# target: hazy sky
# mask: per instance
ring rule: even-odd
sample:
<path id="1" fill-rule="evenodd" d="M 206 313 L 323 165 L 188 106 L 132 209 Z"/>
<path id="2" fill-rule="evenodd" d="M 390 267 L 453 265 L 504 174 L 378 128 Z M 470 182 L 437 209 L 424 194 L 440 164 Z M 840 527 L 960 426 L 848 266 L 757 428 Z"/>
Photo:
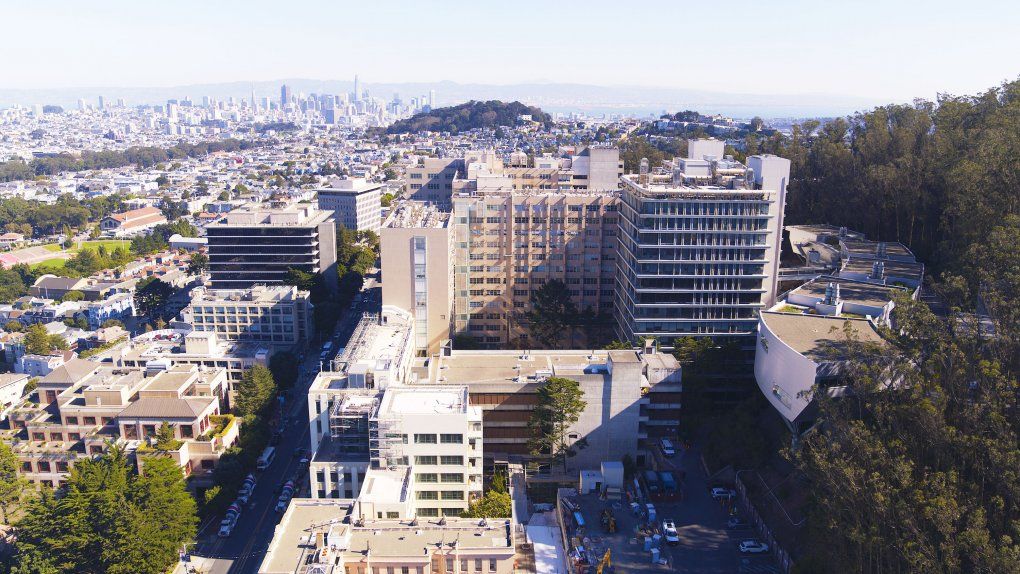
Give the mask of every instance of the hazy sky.
<path id="1" fill-rule="evenodd" d="M 152 0 L 17 0 L 5 3 L 0 41 L 0 88 L 33 88 L 115 86 L 160 86 L 288 78 L 347 79 L 357 72 L 365 83 L 444 80 L 501 84 L 541 81 L 672 87 L 750 93 L 794 94 L 809 93 L 840 94 L 906 101 L 914 97 L 934 97 L 936 92 L 973 93 L 1020 76 L 1020 1 L 988 0 L 978 2 L 813 0 L 700 1 L 588 0 L 432 1 L 186 0 L 159 2 Z"/>

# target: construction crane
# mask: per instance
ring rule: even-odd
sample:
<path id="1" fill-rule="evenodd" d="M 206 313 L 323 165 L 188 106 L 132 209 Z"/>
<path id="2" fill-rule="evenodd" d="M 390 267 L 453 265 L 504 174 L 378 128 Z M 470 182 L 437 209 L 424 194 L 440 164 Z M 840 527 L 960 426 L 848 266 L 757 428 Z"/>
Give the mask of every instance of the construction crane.
<path id="1" fill-rule="evenodd" d="M 596 574 L 603 574 L 604 569 L 608 568 L 611 569 L 611 549 L 607 549 L 601 561 L 597 566 L 596 570 Z"/>

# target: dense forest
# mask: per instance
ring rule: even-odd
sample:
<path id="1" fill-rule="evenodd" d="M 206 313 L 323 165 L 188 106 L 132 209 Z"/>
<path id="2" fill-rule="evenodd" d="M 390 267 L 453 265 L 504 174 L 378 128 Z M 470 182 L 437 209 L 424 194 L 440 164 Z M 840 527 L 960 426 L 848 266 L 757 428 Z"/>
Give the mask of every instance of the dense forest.
<path id="1" fill-rule="evenodd" d="M 147 168 L 169 160 L 197 157 L 221 151 L 235 151 L 249 148 L 253 146 L 251 142 L 232 139 L 192 144 L 181 142 L 170 148 L 135 146 L 122 151 L 82 151 L 80 155 L 64 154 L 35 158 L 30 161 L 12 160 L 0 163 L 0 182 L 31 179 L 37 176 L 53 175 L 67 171 L 73 172 L 97 169 L 116 168 L 133 165 L 143 168 Z"/>
<path id="2" fill-rule="evenodd" d="M 528 106 L 517 101 L 507 103 L 496 100 L 491 101 L 471 101 L 456 106 L 440 108 L 418 114 L 408 119 L 398 121 L 387 128 L 386 133 L 392 134 L 415 133 L 422 131 L 447 132 L 455 133 L 480 128 L 494 128 L 502 126 L 510 127 L 521 125 L 520 115 L 532 115 L 532 120 L 551 127 L 552 117 L 535 106 Z"/>
<path id="3" fill-rule="evenodd" d="M 775 153 L 793 160 L 786 223 L 829 223 L 863 231 L 873 240 L 903 241 L 928 265 L 929 282 L 951 310 L 969 311 L 980 307 L 989 312 L 994 331 L 979 327 L 973 315 L 954 313 L 938 317 L 922 303 L 901 297 L 895 309 L 896 330 L 885 333 L 892 345 L 877 350 L 847 338 L 856 348 L 842 382 L 850 390 L 834 400 L 818 392 L 820 425 L 784 457 L 796 465 L 807 493 L 807 521 L 796 557 L 798 572 L 1020 572 L 1020 189 L 1020 82 L 1013 82 L 971 97 L 942 96 L 938 101 L 886 106 L 822 124 L 812 121 L 795 127 L 791 136 L 748 134 L 745 153 Z"/>

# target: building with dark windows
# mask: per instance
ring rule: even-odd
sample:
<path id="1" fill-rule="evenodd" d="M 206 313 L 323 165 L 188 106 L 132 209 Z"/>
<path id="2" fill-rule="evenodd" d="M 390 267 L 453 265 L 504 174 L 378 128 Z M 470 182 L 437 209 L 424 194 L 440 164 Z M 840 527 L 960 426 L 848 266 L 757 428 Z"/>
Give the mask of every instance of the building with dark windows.
<path id="1" fill-rule="evenodd" d="M 337 287 L 336 260 L 336 232 L 332 213 L 318 210 L 310 205 L 297 205 L 279 209 L 255 209 L 237 210 L 224 215 L 220 220 L 207 226 L 209 268 L 212 289 L 246 289 L 257 284 L 282 285 L 288 271 L 292 268 L 311 273 L 322 273 L 330 289 Z"/>
<path id="2" fill-rule="evenodd" d="M 757 330 L 759 312 L 775 300 L 787 181 L 789 177 L 790 160 L 774 156 L 750 156 L 746 166 L 723 154 L 723 141 L 701 139 L 689 147 L 698 157 L 678 158 L 652 170 L 645 161 L 640 174 L 624 176 L 621 203 L 616 309 L 620 336 L 627 340 L 653 336 L 670 345 L 675 338 L 688 336 L 721 338 L 753 336 Z"/>

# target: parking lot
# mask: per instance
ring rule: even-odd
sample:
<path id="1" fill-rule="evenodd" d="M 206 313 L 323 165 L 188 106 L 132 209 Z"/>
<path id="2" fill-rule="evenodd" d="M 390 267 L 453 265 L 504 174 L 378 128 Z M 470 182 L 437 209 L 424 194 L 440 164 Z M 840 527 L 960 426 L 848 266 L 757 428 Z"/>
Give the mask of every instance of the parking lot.
<path id="1" fill-rule="evenodd" d="M 664 538 L 654 545 L 659 548 L 658 557 L 665 561 L 665 565 L 652 563 L 655 555 L 646 547 L 645 538 L 651 533 L 646 514 L 637 515 L 628 502 L 619 500 L 604 500 L 593 494 L 570 498 L 580 512 L 585 525 L 583 529 L 574 528 L 571 533 L 586 550 L 593 565 L 604 555 L 606 549 L 610 549 L 614 572 L 660 572 L 669 571 L 712 574 L 735 573 L 774 573 L 779 571 L 769 554 L 742 554 L 738 548 L 741 540 L 757 538 L 755 532 L 747 527 L 727 528 L 727 521 L 737 516 L 730 511 L 731 505 L 727 500 L 712 500 L 710 483 L 700 463 L 700 453 L 695 449 L 661 461 L 663 469 L 670 469 L 678 477 L 684 476 L 680 489 L 680 495 L 672 500 L 652 500 L 656 513 L 654 524 L 656 533 L 662 534 L 662 520 L 671 520 L 675 524 L 678 541 L 668 544 Z M 615 533 L 608 532 L 600 519 L 606 509 L 611 511 L 616 522 Z M 566 521 L 575 528 L 577 521 L 567 514 Z M 641 508 L 647 501 L 639 500 Z"/>

